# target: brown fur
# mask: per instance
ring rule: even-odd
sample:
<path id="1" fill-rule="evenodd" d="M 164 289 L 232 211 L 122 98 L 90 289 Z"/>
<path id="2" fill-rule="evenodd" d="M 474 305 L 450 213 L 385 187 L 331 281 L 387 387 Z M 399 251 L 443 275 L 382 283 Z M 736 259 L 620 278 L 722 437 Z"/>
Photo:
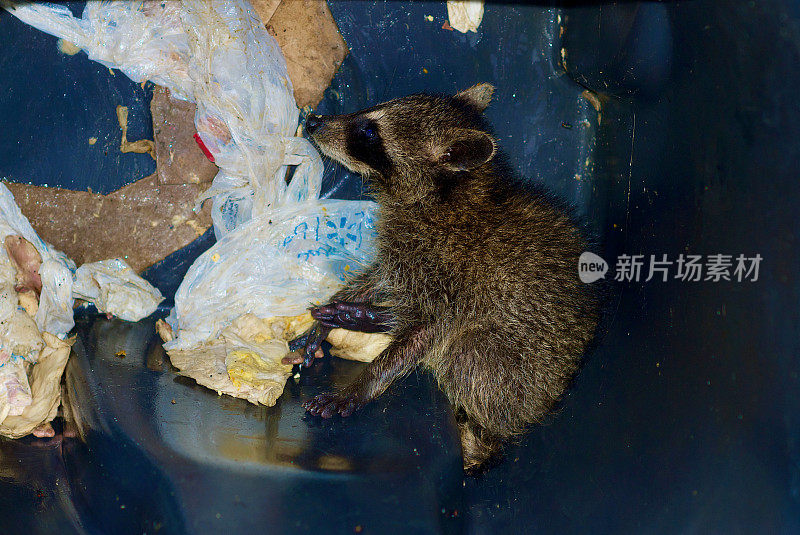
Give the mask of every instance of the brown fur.
<path id="1" fill-rule="evenodd" d="M 512 185 L 510 174 L 496 153 L 496 144 L 482 116 L 494 88 L 483 83 L 453 97 L 414 95 L 349 115 L 315 118 L 319 123 L 312 136 L 322 151 L 367 178 L 379 205 L 377 257 L 373 265 L 347 285 L 334 299 L 390 306 L 393 344 L 366 369 L 363 375 L 341 393 L 321 396 L 308 409 L 327 417 L 336 412 L 347 415 L 384 391 L 393 380 L 421 364 L 432 373 L 459 416 L 465 468 L 477 470 L 511 437 L 523 432 L 528 424 L 541 421 L 564 392 L 579 366 L 580 358 L 593 337 L 598 319 L 598 300 L 589 287 L 578 280 L 577 258 L 587 245 L 568 215 L 542 194 Z M 353 131 L 367 124 L 380 141 L 363 144 L 363 131 L 354 144 Z"/>

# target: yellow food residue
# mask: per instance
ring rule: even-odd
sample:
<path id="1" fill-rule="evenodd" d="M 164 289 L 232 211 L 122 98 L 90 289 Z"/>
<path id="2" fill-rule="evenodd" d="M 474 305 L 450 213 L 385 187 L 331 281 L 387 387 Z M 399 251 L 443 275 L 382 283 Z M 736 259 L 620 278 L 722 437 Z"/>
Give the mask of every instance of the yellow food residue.
<path id="1" fill-rule="evenodd" d="M 60 52 L 69 55 L 74 55 L 81 51 L 81 48 L 69 41 L 62 39 L 58 39 L 57 44 Z"/>
<path id="2" fill-rule="evenodd" d="M 314 323 L 309 312 L 294 316 L 280 316 L 267 319 L 258 318 L 250 314 L 240 317 L 223 334 L 226 340 L 226 353 L 225 364 L 230 380 L 237 389 L 259 389 L 272 388 L 281 391 L 286 378 L 290 375 L 291 365 L 282 364 L 281 360 L 289 351 L 287 342 L 306 331 Z"/>
<path id="3" fill-rule="evenodd" d="M 268 374 L 272 374 L 276 372 L 276 367 L 279 363 L 271 362 L 267 362 L 256 353 L 252 351 L 242 350 L 237 350 L 230 353 L 227 367 L 229 376 L 234 385 L 239 389 L 244 382 L 250 386 L 264 385 L 272 383 L 279 383 L 273 378 L 263 376 Z"/>
<path id="4" fill-rule="evenodd" d="M 143 139 L 131 142 L 127 139 L 128 121 L 128 108 L 125 106 L 117 105 L 116 112 L 118 121 L 122 134 L 121 136 L 120 151 L 124 153 L 147 153 L 155 160 L 156 158 L 154 140 Z"/>

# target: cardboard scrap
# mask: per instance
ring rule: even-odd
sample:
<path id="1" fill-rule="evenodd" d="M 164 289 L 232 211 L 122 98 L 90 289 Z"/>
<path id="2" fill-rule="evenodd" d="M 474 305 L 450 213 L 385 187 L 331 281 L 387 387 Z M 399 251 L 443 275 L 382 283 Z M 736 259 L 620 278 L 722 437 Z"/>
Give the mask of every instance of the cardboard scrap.
<path id="1" fill-rule="evenodd" d="M 205 185 L 196 184 L 178 185 L 158 185 L 155 173 L 107 195 L 48 187 L 11 183 L 6 183 L 22 211 L 42 239 L 64 252 L 79 265 L 115 257 L 123 258 L 138 273 L 195 240 L 211 226 L 209 202 L 198 214 L 193 211 L 196 198 L 206 189 Z"/>
<path id="2" fill-rule="evenodd" d="M 153 121 L 158 184 L 209 184 L 218 172 L 218 168 L 202 152 L 193 137 L 196 132 L 194 121 L 196 107 L 194 103 L 173 98 L 168 89 L 156 85 L 150 107 Z"/>
<path id="3" fill-rule="evenodd" d="M 269 31 L 276 38 L 287 61 L 288 72 L 294 88 L 294 94 L 298 107 L 314 107 L 320 102 L 326 89 L 348 52 L 347 46 L 339 31 L 326 2 L 318 0 L 282 0 L 272 14 L 268 16 L 274 2 L 267 0 L 255 3 L 254 7 Z"/>
<path id="4" fill-rule="evenodd" d="M 281 2 L 281 0 L 251 0 L 250 3 L 258 15 L 262 22 L 267 23 L 271 19 Z"/>

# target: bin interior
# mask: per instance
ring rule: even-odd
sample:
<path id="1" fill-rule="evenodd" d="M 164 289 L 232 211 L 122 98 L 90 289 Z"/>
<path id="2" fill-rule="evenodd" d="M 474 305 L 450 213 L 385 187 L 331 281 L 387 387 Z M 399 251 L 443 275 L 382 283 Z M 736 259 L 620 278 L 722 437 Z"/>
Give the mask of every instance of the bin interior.
<path id="1" fill-rule="evenodd" d="M 288 386 L 276 408 L 260 408 L 209 392 L 177 376 L 165 360 L 149 319 L 132 325 L 87 314 L 80 318 L 66 382 L 71 412 L 92 430 L 83 438 L 0 440 L 0 515 L 27 533 L 240 533 L 258 528 L 270 532 L 458 533 L 535 532 L 553 533 L 800 532 L 800 390 L 798 382 L 798 150 L 800 119 L 796 98 L 800 14 L 793 2 L 700 2 L 626 3 L 564 2 L 488 3 L 479 33 L 462 34 L 441 28 L 447 14 L 441 2 L 330 2 L 332 13 L 351 50 L 316 112 L 347 112 L 420 90 L 452 93 L 484 80 L 498 87 L 487 113 L 503 150 L 523 179 L 547 185 L 571 204 L 586 221 L 612 271 L 619 255 L 756 255 L 763 257 L 757 281 L 636 281 L 614 284 L 601 337 L 557 414 L 508 447 L 504 461 L 480 478 L 462 478 L 457 434 L 447 404 L 425 373 L 413 374 L 351 420 L 323 422 L 303 414 L 300 401 L 357 373 L 360 365 L 333 359 Z M 0 177 L 14 181 L 107 193 L 155 171 L 148 155 L 120 154 L 115 106 L 130 107 L 128 139 L 152 137 L 148 100 L 153 92 L 78 55 L 61 54 L 55 41 L 0 11 L 2 94 L 0 98 Z M 144 273 L 170 297 L 193 259 L 214 241 L 210 232 Z M 340 198 L 362 198 L 361 180 L 337 166 L 327 165 L 324 188 Z M 122 362 L 112 354 L 122 347 L 128 355 Z"/>

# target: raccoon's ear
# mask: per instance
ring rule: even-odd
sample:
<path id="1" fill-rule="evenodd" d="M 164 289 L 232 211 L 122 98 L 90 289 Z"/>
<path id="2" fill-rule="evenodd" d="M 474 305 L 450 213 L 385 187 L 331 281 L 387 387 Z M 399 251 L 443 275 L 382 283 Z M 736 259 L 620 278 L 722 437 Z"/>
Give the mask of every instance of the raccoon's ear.
<path id="1" fill-rule="evenodd" d="M 452 171 L 469 171 L 489 161 L 494 155 L 496 151 L 496 144 L 490 135 L 483 131 L 471 129 L 457 129 L 452 131 L 447 142 L 441 147 L 438 159 L 443 166 Z"/>
<path id="2" fill-rule="evenodd" d="M 495 88 L 491 84 L 485 83 L 480 83 L 456 94 L 454 98 L 462 101 L 482 112 L 486 109 L 491 101 Z"/>

